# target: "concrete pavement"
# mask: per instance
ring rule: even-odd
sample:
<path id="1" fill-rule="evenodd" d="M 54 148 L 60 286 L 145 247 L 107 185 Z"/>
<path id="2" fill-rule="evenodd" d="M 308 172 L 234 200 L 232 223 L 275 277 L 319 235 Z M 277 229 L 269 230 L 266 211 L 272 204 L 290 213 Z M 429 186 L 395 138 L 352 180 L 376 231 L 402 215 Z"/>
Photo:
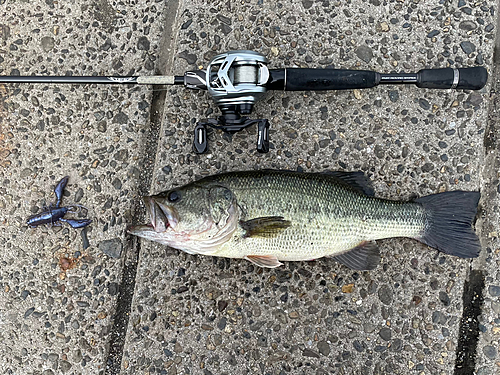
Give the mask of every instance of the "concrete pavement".
<path id="1" fill-rule="evenodd" d="M 484 65 L 492 76 L 482 91 L 422 90 L 412 86 L 382 86 L 372 89 L 318 93 L 271 92 L 257 105 L 251 117 L 270 119 L 272 150 L 263 156 L 255 151 L 256 130 L 252 128 L 229 137 L 218 131 L 210 134 L 210 153 L 195 156 L 190 149 L 195 121 L 220 113 L 207 94 L 178 87 L 153 92 L 151 87 L 52 85 L 0 85 L 1 240 L 4 250 L 0 255 L 0 370 L 13 374 L 156 374 L 402 374 L 497 374 L 500 282 L 497 273 L 499 194 L 496 61 L 493 53 L 496 41 L 497 4 L 460 1 L 436 3 L 396 1 L 304 2 L 216 1 L 115 3 L 102 1 L 77 6 L 63 2 L 1 2 L 0 7 L 0 74 L 147 75 L 162 73 L 179 75 L 206 65 L 215 54 L 234 49 L 252 49 L 269 57 L 269 68 L 302 67 L 369 69 L 383 72 Z M 256 168 L 279 168 L 317 172 L 327 169 L 365 171 L 373 182 L 377 196 L 402 200 L 447 190 L 481 190 L 483 196 L 477 226 L 484 248 L 480 258 L 472 261 L 447 256 L 409 239 L 379 241 L 383 258 L 379 267 L 371 272 L 355 272 L 328 259 L 294 263 L 272 270 L 257 268 L 245 261 L 193 256 L 125 235 L 126 226 L 144 220 L 139 195 L 160 192 L 207 174 Z M 67 227 L 27 229 L 24 219 L 55 199 L 51 189 L 65 174 L 71 177 L 63 204 L 79 203 L 89 208 L 87 215 L 95 221 L 84 233 Z"/>

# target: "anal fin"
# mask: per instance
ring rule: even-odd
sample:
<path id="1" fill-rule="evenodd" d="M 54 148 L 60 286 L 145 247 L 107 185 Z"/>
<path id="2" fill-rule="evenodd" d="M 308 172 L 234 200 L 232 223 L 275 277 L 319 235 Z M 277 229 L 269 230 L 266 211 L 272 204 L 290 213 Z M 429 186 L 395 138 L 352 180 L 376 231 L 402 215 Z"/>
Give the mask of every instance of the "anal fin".
<path id="1" fill-rule="evenodd" d="M 377 266 L 380 261 L 380 254 L 379 249 L 375 241 L 362 241 L 359 245 L 345 253 L 338 255 L 332 256 L 330 257 L 352 269 L 361 271 L 366 270 L 371 270 L 377 267 Z"/>
<path id="2" fill-rule="evenodd" d="M 268 268 L 274 268 L 278 267 L 283 264 L 279 261 L 275 255 L 248 255 L 243 258 L 257 265 L 258 266 Z"/>

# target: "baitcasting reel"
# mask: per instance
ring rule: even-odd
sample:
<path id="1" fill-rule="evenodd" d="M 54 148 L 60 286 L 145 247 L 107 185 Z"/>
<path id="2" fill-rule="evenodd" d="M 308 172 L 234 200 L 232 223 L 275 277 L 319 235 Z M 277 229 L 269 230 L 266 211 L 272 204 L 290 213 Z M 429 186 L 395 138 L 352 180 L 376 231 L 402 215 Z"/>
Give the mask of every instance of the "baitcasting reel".
<path id="1" fill-rule="evenodd" d="M 483 67 L 457 68 L 423 69 L 416 73 L 394 73 L 384 74 L 373 71 L 362 70 L 293 68 L 275 69 L 268 69 L 266 57 L 253 51 L 240 50 L 226 52 L 213 58 L 205 70 L 188 71 L 182 76 L 137 76 L 122 77 L 84 76 L 0 76 L 0 83 L 70 83 L 180 85 L 190 89 L 207 90 L 223 114 L 216 119 L 208 119 L 196 125 L 194 135 L 194 152 L 203 154 L 208 148 L 207 127 L 219 129 L 229 133 L 234 133 L 256 123 L 258 129 L 257 150 L 264 153 L 269 151 L 269 121 L 265 119 L 249 119 L 246 115 L 251 114 L 254 104 L 269 90 L 306 91 L 356 89 L 370 88 L 383 84 L 415 84 L 418 88 L 479 90 L 485 86 L 488 76 L 487 70 Z"/>
<path id="2" fill-rule="evenodd" d="M 266 93 L 269 79 L 269 70 L 266 65 L 268 61 L 264 56 L 252 51 L 230 51 L 213 58 L 205 71 L 201 70 L 188 72 L 184 76 L 184 85 L 189 88 L 198 89 L 206 89 L 212 97 L 223 114 L 216 119 L 211 119 L 198 123 L 194 132 L 194 151 L 201 154 L 206 151 L 208 146 L 207 137 L 207 126 L 223 130 L 229 133 L 235 133 L 251 125 L 256 124 L 258 129 L 257 150 L 263 153 L 269 152 L 269 138 L 268 131 L 270 122 L 266 119 L 250 119 L 244 115 L 248 115 L 252 112 L 255 102 Z"/>

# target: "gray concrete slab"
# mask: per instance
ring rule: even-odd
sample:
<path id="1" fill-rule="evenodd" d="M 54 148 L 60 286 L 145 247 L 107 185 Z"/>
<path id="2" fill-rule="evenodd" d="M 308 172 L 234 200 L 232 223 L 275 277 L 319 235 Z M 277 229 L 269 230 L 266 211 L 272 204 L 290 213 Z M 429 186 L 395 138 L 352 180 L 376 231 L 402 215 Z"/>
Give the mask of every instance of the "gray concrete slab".
<path id="1" fill-rule="evenodd" d="M 440 254 L 416 242 L 404 239 L 379 241 L 384 260 L 375 271 L 356 273 L 330 260 L 290 263 L 276 270 L 261 270 L 244 261 L 192 256 L 142 241 L 133 305 L 122 365 L 123 373 L 243 374 L 247 373 L 448 374 L 455 370 L 463 309 L 463 292 L 472 262 Z M 208 94 L 175 88 L 168 90 L 151 193 L 169 189 L 204 175 L 225 171 L 265 168 L 279 168 L 308 171 L 337 170 L 364 170 L 373 180 L 377 196 L 405 200 L 414 194 L 425 195 L 448 190 L 477 190 L 482 188 L 489 87 L 479 92 L 420 90 L 414 87 L 385 86 L 363 91 L 312 93 L 272 92 L 254 108 L 253 117 L 270 119 L 272 150 L 264 156 L 255 152 L 256 129 L 250 129 L 229 137 L 217 131 L 211 135 L 210 152 L 201 156 L 191 153 L 192 133 L 195 121 L 219 114 Z M 493 4 L 456 1 L 443 3 L 362 1 L 342 2 L 210 2 L 194 1 L 181 4 L 173 74 L 206 66 L 215 54 L 234 49 L 252 49 L 269 57 L 271 67 L 323 67 L 412 71 L 433 67 L 493 66 L 494 26 L 496 22 Z M 481 360 L 477 362 L 491 369 L 491 362 Z"/>
<path id="2" fill-rule="evenodd" d="M 123 231 L 132 216 L 141 178 L 142 151 L 149 126 L 151 91 L 148 87 L 25 84 L 21 85 L 1 85 L 0 134 L 1 181 L 0 194 L 0 285 L 0 373 L 5 374 L 97 374 L 103 372 L 108 354 L 108 345 L 127 246 Z M 82 3 L 46 1 L 22 2 L 2 1 L 0 5 L 0 74 L 47 75 L 99 75 L 154 74 L 162 23 L 163 7 L 162 2 L 142 1 L 130 4 L 101 1 Z M 62 205 L 78 203 L 89 208 L 85 216 L 95 220 L 86 230 L 87 244 L 83 241 L 81 231 L 67 226 L 29 228 L 24 224 L 27 217 L 55 201 L 53 187 L 65 174 L 70 176 Z"/>
<path id="3" fill-rule="evenodd" d="M 208 94 L 173 87 L 167 90 L 158 144 L 150 130 L 152 88 L 36 85 L 0 85 L 0 221 L 2 249 L 0 253 L 0 371 L 9 374 L 181 373 L 190 374 L 300 373 L 379 374 L 387 373 L 450 374 L 460 362 L 462 337 L 477 342 L 460 330 L 460 321 L 474 303 L 463 291 L 478 291 L 479 311 L 471 309 L 471 323 L 479 318 L 477 347 L 461 370 L 493 375 L 498 369 L 498 283 L 496 254 L 498 250 L 498 146 L 495 142 L 496 85 L 477 92 L 419 90 L 414 87 L 385 86 L 363 91 L 312 93 L 271 92 L 255 108 L 252 117 L 270 119 L 272 150 L 266 156 L 255 152 L 256 131 L 252 128 L 230 137 L 219 132 L 211 134 L 209 154 L 195 156 L 191 151 L 194 122 L 219 114 Z M 195 1 L 178 3 L 145 1 L 130 4 L 101 1 L 80 5 L 57 2 L 0 2 L 0 74 L 154 74 L 155 70 L 176 74 L 206 66 L 213 55 L 233 49 L 251 49 L 267 55 L 271 67 L 324 67 L 414 71 L 429 67 L 485 65 L 492 72 L 496 20 L 494 4 L 461 1 L 440 3 L 368 1 L 335 2 Z M 473 262 L 446 256 L 408 239 L 379 241 L 383 257 L 381 265 L 372 272 L 354 272 L 330 260 L 290 263 L 276 270 L 261 270 L 244 261 L 192 256 L 145 241 L 138 246 L 125 233 L 126 225 L 140 220 L 139 197 L 152 177 L 151 194 L 208 174 L 258 168 L 282 168 L 307 171 L 364 170 L 373 180 L 377 196 L 398 199 L 456 189 L 483 191 L 482 214 L 477 224 L 485 247 L 481 258 Z M 63 175 L 71 175 L 64 204 L 81 203 L 95 221 L 86 232 L 88 248 L 79 230 L 63 227 L 29 229 L 23 224 L 26 217 L 53 201 L 52 187 Z M 144 161 L 157 153 L 153 172 Z"/>

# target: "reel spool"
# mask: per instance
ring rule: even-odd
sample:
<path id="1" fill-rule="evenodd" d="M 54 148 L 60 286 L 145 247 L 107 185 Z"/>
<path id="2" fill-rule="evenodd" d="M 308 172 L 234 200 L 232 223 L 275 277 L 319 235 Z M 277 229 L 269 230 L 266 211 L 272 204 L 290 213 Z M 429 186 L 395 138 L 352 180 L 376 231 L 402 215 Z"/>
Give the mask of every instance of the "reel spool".
<path id="1" fill-rule="evenodd" d="M 245 114 L 250 114 L 256 101 L 262 97 L 267 90 L 266 85 L 269 79 L 269 71 L 267 67 L 268 59 L 261 54 L 251 51 L 238 50 L 240 51 L 232 51 L 218 55 L 210 62 L 207 68 L 207 88 L 209 93 L 219 107 L 235 106 L 236 113 Z"/>

